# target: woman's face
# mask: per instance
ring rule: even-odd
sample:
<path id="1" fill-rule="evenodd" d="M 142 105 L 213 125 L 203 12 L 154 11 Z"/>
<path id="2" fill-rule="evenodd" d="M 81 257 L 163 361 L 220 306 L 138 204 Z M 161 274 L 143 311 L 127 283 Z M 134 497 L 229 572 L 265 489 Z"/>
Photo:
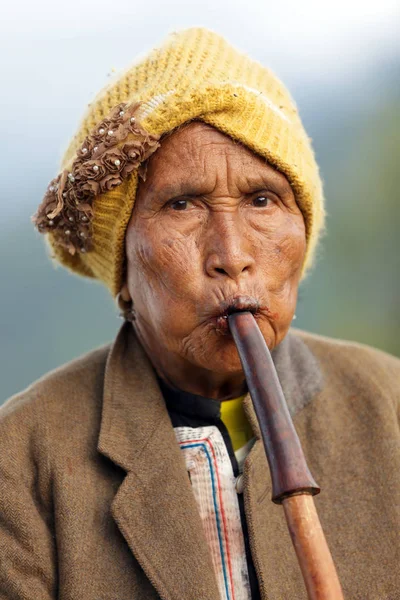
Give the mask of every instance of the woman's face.
<path id="1" fill-rule="evenodd" d="M 239 358 L 227 325 L 226 315 L 229 307 L 249 308 L 253 311 L 264 338 L 271 349 L 279 343 L 288 331 L 295 309 L 298 285 L 306 247 L 304 221 L 287 178 L 249 150 L 208 125 L 194 121 L 163 140 L 161 146 L 149 160 L 146 182 L 140 183 L 135 204 L 126 235 L 127 277 L 125 291 L 133 298 L 136 316 L 136 327 L 141 338 L 152 351 L 159 354 L 160 360 L 169 355 L 195 366 L 221 373 L 233 373 L 241 370 Z"/>

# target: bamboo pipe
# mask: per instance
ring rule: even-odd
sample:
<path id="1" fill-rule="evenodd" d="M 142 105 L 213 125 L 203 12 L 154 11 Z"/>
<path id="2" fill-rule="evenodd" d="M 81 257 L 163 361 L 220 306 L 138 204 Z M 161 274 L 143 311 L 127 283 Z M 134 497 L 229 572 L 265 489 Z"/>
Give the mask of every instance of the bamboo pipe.
<path id="1" fill-rule="evenodd" d="M 259 425 L 270 470 L 272 483 L 272 501 L 283 506 L 288 527 L 303 577 L 309 600 L 344 600 L 336 570 L 314 505 L 313 495 L 318 494 L 320 489 L 314 480 L 308 468 L 299 439 L 295 430 L 270 353 L 258 326 L 252 314 L 248 311 L 232 313 L 228 318 L 229 326 L 239 354 Z"/>

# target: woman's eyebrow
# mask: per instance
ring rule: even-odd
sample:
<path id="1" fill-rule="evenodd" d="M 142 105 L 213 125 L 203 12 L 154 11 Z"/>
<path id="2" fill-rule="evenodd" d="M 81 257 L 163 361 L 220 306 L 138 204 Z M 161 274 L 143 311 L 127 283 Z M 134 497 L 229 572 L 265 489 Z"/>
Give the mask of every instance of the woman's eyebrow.
<path id="1" fill-rule="evenodd" d="M 169 199 L 176 198 L 182 196 L 187 196 L 196 197 L 204 195 L 211 192 L 212 188 L 199 184 L 195 184 L 189 182 L 185 183 L 168 184 L 164 186 L 160 186 L 150 191 L 151 197 L 160 202 Z"/>
<path id="2" fill-rule="evenodd" d="M 263 188 L 274 191 L 278 193 L 289 193 L 292 189 L 287 179 L 283 176 L 272 175 L 264 173 L 262 175 L 261 173 L 256 176 L 248 177 L 246 179 L 246 183 L 250 192 L 253 192 L 264 189 Z"/>

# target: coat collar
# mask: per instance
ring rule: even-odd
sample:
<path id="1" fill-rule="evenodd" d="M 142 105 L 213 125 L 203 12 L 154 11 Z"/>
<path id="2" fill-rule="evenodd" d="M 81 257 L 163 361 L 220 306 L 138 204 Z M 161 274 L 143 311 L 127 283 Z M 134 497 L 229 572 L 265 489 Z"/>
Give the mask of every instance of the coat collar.
<path id="1" fill-rule="evenodd" d="M 160 596 L 164 600 L 172 600 L 176 598 L 218 600 L 219 593 L 200 518 L 187 474 L 184 458 L 180 450 L 152 365 L 136 337 L 130 323 L 126 322 L 121 328 L 108 356 L 105 373 L 101 424 L 97 450 L 124 469 L 127 474 L 112 503 L 111 512 L 129 547 Z M 323 384 L 316 360 L 302 340 L 293 334 L 289 334 L 273 352 L 273 357 L 290 410 L 294 414 L 309 402 Z M 263 451 L 259 428 L 250 397 L 248 394 L 244 400 L 244 408 L 258 440 L 252 450 L 252 466 L 261 458 L 262 479 L 266 480 L 266 461 Z"/>

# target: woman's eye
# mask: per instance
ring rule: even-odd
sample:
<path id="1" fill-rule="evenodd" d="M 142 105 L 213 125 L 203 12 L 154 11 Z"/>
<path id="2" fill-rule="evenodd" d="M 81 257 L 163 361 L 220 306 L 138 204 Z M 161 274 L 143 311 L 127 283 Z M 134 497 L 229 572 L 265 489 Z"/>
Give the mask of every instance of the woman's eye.
<path id="1" fill-rule="evenodd" d="M 254 206 L 257 207 L 264 207 L 268 205 L 271 199 L 265 196 L 258 196 L 252 200 Z"/>
<path id="2" fill-rule="evenodd" d="M 173 210 L 176 210 L 180 211 L 185 210 L 190 207 L 191 202 L 188 200 L 184 199 L 180 199 L 172 202 L 170 205 Z"/>

